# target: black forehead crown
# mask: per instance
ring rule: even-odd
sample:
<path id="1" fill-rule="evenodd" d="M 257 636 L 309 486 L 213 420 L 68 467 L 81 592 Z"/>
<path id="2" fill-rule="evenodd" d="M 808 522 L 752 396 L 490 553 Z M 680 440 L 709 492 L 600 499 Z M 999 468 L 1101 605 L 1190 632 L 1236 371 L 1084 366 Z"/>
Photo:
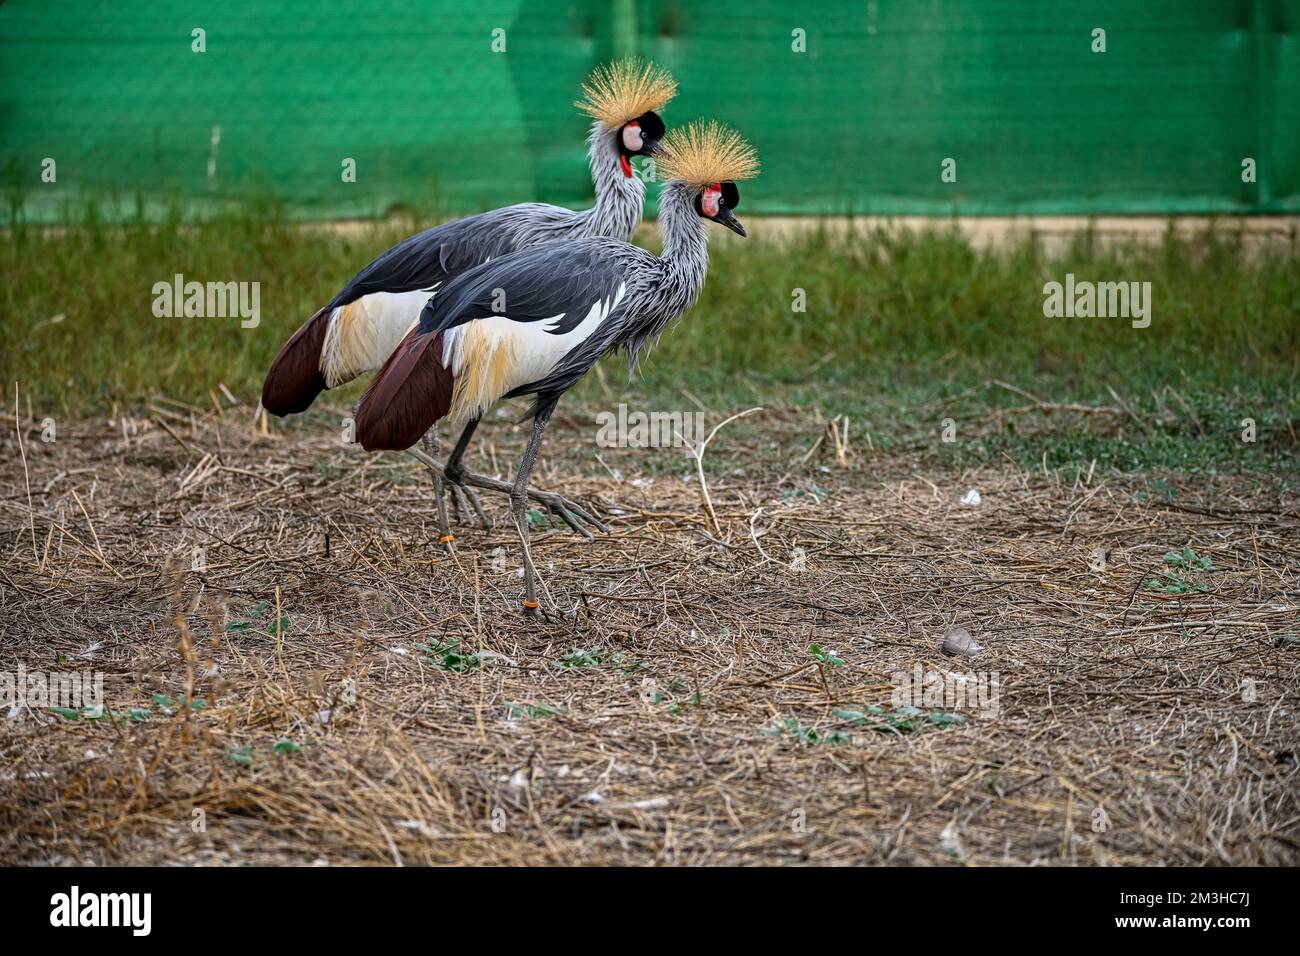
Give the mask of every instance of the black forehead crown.
<path id="1" fill-rule="evenodd" d="M 654 111 L 649 111 L 636 118 L 635 122 L 639 123 L 644 135 L 649 138 L 657 140 L 662 139 L 666 131 L 666 127 L 662 119 Z"/>
<path id="2" fill-rule="evenodd" d="M 721 183 L 721 196 L 723 204 L 730 209 L 737 209 L 739 202 L 739 192 L 736 183 L 729 181 Z"/>

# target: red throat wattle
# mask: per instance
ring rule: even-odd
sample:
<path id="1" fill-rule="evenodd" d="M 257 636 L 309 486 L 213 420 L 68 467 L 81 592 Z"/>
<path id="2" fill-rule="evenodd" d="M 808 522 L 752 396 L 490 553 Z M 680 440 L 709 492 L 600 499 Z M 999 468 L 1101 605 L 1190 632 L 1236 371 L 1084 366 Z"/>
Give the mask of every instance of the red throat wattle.
<path id="1" fill-rule="evenodd" d="M 620 165 L 626 178 L 633 178 L 633 170 L 629 158 L 625 155 L 620 155 Z"/>

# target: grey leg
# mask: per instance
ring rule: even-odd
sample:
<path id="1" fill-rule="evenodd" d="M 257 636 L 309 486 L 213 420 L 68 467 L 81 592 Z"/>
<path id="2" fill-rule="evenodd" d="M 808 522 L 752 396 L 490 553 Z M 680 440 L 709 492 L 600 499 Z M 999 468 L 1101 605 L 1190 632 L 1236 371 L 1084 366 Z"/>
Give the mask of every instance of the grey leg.
<path id="1" fill-rule="evenodd" d="M 465 474 L 461 459 L 479 423 L 479 418 L 471 419 L 463 430 L 448 460 L 444 469 L 447 479 L 455 483 L 460 483 L 463 479 Z"/>
<path id="2" fill-rule="evenodd" d="M 492 523 L 483 511 L 477 495 L 472 489 L 478 488 L 511 494 L 512 486 L 503 481 L 466 471 L 460 461 L 480 421 L 476 418 L 467 424 L 449 458 L 445 468 L 426 453 L 421 453 L 413 448 L 407 452 L 424 463 L 433 474 L 442 474 L 450 486 L 450 494 L 463 491 L 484 528 L 492 528 Z M 607 526 L 584 507 L 558 494 L 529 489 L 527 496 L 564 522 L 573 530 L 590 540 L 593 536 L 584 524 L 603 532 L 608 532 Z"/>
<path id="3" fill-rule="evenodd" d="M 475 417 L 464 428 L 444 468 L 445 477 L 452 485 L 453 494 L 459 496 L 457 500 L 458 511 L 462 505 L 460 499 L 464 499 L 473 510 L 483 529 L 489 529 L 493 526 L 483 509 L 476 493 L 471 486 L 465 483 L 466 475 L 461 459 L 476 429 L 480 419 Z"/>
<path id="4" fill-rule="evenodd" d="M 454 536 L 450 530 L 444 493 L 445 487 L 443 475 L 433 467 L 428 467 L 434 488 L 440 529 L 440 542 L 450 554 L 453 549 Z M 436 462 L 440 454 L 440 442 L 436 424 L 422 437 L 422 443 L 428 456 Z"/>
<path id="5" fill-rule="evenodd" d="M 535 567 L 532 559 L 529 539 L 528 510 L 529 495 L 528 488 L 531 472 L 536 461 L 543 433 L 556 404 L 556 399 L 550 399 L 538 405 L 529 442 L 518 468 L 518 473 L 511 492 L 511 510 L 515 525 L 520 538 L 524 562 L 525 582 L 524 615 L 536 619 L 540 605 L 536 594 Z"/>
<path id="6" fill-rule="evenodd" d="M 446 478 L 452 485 L 453 490 L 463 490 L 485 529 L 493 526 L 483 512 L 477 496 L 472 489 L 474 485 L 487 488 L 489 479 L 466 472 L 460 460 L 480 420 L 476 418 L 470 421 L 465 428 L 448 460 L 444 470 Z M 564 521 L 574 530 L 582 534 L 590 540 L 592 536 L 580 523 L 585 521 L 603 532 L 609 531 L 605 525 L 591 515 L 582 507 L 558 494 L 530 490 L 527 495 Z"/>

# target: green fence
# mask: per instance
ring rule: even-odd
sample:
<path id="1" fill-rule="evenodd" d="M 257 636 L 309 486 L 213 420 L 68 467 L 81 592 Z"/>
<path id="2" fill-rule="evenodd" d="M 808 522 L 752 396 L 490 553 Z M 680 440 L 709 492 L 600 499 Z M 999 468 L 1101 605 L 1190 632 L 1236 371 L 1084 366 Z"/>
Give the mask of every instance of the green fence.
<path id="1" fill-rule="evenodd" d="M 766 169 L 745 192 L 745 209 L 770 213 L 936 214 L 1282 212 L 1300 211 L 1300 0 L 860 0 L 850 3 L 755 0 L 530 0 L 346 2 L 342 0 L 98 1 L 10 0 L 0 3 L 0 176 L 34 218 L 57 219 L 70 202 L 183 202 L 190 208 L 256 197 L 278 196 L 297 216 L 334 217 L 379 215 L 398 205 L 450 214 L 532 199 L 583 205 L 591 193 L 583 152 L 584 121 L 572 107 L 581 79 L 598 60 L 629 51 L 648 55 L 675 71 L 682 92 L 666 112 L 668 123 L 713 114 L 741 128 L 758 147 Z M 343 181 L 346 160 L 355 161 L 355 182 Z"/>

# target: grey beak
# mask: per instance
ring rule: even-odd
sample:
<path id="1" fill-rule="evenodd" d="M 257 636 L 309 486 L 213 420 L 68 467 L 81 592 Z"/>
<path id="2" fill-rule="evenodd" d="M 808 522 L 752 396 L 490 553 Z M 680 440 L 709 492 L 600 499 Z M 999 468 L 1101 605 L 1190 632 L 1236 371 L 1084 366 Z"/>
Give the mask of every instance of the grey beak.
<path id="1" fill-rule="evenodd" d="M 715 221 L 725 226 L 742 237 L 747 237 L 747 233 L 743 226 L 740 222 L 729 209 L 724 207 L 719 210 L 718 216 L 714 217 Z"/>

